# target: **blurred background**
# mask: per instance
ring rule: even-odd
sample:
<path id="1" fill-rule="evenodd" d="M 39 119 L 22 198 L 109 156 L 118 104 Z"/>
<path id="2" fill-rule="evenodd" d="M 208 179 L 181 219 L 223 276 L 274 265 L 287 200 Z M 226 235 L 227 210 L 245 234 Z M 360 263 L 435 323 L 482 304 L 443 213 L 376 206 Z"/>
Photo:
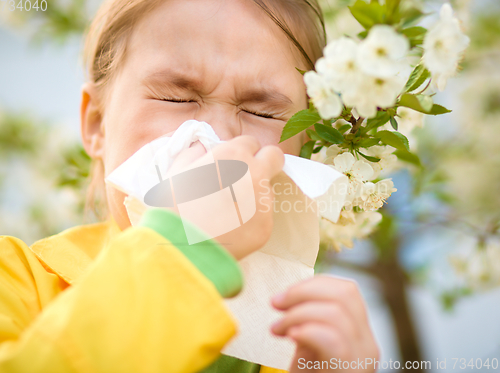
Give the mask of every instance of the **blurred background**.
<path id="1" fill-rule="evenodd" d="M 451 3 L 471 41 L 461 72 L 434 101 L 454 111 L 442 116 L 425 118 L 425 125 L 412 131 L 413 149 L 420 157 L 423 166 L 403 169 L 391 175 L 398 190 L 383 209 L 383 219 L 374 232 L 362 239 L 353 238 L 353 247 L 333 251 L 331 241 L 322 243 L 316 271 L 355 279 L 359 284 L 367 303 L 372 326 L 382 350 L 381 361 L 430 361 L 434 372 L 437 359 L 447 361 L 445 372 L 500 371 L 500 367 L 479 368 L 476 359 L 500 361 L 500 18 L 500 0 L 456 0 Z M 99 0 L 48 0 L 47 11 L 0 11 L 0 235 L 17 236 L 28 244 L 73 226 L 96 221 L 96 217 L 83 214 L 90 160 L 83 150 L 79 136 L 80 89 L 84 79 L 80 57 L 83 31 L 99 5 Z M 361 30 L 347 10 L 350 0 L 322 0 L 329 40 L 344 34 L 354 35 Z M 444 2 L 440 0 L 410 0 L 425 13 L 436 12 Z M 466 368 L 453 368 L 454 358 L 466 359 Z M 436 16 L 430 15 L 427 21 L 431 23 Z"/>

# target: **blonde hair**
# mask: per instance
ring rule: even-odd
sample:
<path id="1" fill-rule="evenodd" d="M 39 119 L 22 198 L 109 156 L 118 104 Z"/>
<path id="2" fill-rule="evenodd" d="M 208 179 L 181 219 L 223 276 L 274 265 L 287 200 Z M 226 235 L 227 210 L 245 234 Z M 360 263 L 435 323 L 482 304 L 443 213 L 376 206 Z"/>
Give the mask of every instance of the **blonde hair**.
<path id="1" fill-rule="evenodd" d="M 125 56 L 127 42 L 135 25 L 148 13 L 167 0 L 107 0 L 102 4 L 88 30 L 85 42 L 84 53 L 84 64 L 88 80 L 96 84 L 99 100 L 101 113 L 103 113 L 106 100 L 107 87 L 112 81 L 115 72 Z M 322 52 L 326 42 L 326 35 L 323 15 L 317 0 L 251 0 L 258 6 L 281 28 L 302 57 L 308 69 L 313 69 L 316 61 L 322 56 Z M 85 215 L 92 211 L 98 220 L 105 220 L 109 215 L 107 205 L 104 181 L 104 166 L 102 160 L 92 159 L 90 177 L 85 206 Z"/>

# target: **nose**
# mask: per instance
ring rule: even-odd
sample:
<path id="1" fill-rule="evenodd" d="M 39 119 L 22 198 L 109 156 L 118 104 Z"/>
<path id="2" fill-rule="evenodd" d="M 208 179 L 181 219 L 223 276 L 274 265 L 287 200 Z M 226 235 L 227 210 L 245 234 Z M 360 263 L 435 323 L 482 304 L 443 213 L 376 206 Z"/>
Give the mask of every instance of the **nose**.
<path id="1" fill-rule="evenodd" d="M 200 108 L 193 119 L 205 122 L 212 126 L 212 127 L 221 140 L 226 141 L 242 134 L 242 125 L 238 113 L 239 109 L 235 106 L 227 103 L 203 102 Z"/>

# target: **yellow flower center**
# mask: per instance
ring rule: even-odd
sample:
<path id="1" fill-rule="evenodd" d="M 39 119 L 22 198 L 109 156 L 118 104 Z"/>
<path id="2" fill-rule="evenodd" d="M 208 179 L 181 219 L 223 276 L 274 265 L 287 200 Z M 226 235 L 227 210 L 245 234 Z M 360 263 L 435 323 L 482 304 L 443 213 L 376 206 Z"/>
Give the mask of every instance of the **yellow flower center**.
<path id="1" fill-rule="evenodd" d="M 376 52 L 377 56 L 382 57 L 386 57 L 387 55 L 387 50 L 381 47 L 376 50 Z"/>

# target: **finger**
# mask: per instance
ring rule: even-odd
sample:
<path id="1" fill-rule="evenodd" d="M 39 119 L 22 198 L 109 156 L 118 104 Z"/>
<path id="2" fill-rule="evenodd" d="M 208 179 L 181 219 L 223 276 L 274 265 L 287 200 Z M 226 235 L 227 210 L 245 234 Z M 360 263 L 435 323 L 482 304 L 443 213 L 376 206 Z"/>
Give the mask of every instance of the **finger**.
<path id="1" fill-rule="evenodd" d="M 296 342 L 298 346 L 306 347 L 313 351 L 320 360 L 326 360 L 335 357 L 344 360 L 349 357 L 349 352 L 351 347 L 337 330 L 323 324 L 315 323 L 311 322 L 290 328 L 287 336 L 291 338 Z"/>
<path id="2" fill-rule="evenodd" d="M 197 160 L 204 156 L 207 152 L 203 145 L 202 145 L 200 141 L 195 141 L 197 142 L 192 143 L 190 147 L 180 152 L 177 156 L 169 169 L 168 174 L 173 175 L 181 171 L 181 170 L 185 170 L 188 166 L 192 164 Z"/>
<path id="3" fill-rule="evenodd" d="M 238 146 L 243 148 L 249 152 L 250 154 L 254 155 L 261 149 L 261 145 L 259 141 L 256 137 L 248 135 L 241 135 L 236 137 L 229 141 Z"/>
<path id="4" fill-rule="evenodd" d="M 274 334 L 284 336 L 290 328 L 299 325 L 309 322 L 314 322 L 326 324 L 331 326 L 337 330 L 348 340 L 353 342 L 361 338 L 361 331 L 350 315 L 346 314 L 345 310 L 336 303 L 323 301 L 321 302 L 311 302 L 303 303 L 291 308 L 279 322 L 274 324 L 271 329 Z"/>
<path id="5" fill-rule="evenodd" d="M 283 168 L 285 160 L 284 154 L 282 150 L 278 147 L 273 145 L 265 146 L 256 153 L 255 158 L 260 164 L 268 178 L 271 179 L 279 173 Z"/>
<path id="6" fill-rule="evenodd" d="M 286 310 L 293 306 L 303 302 L 314 301 L 332 301 L 341 305 L 359 321 L 367 322 L 367 317 L 364 303 L 356 283 L 353 281 L 329 277 L 319 275 L 290 287 L 286 292 L 272 299 L 272 303 L 275 308 L 282 310 Z"/>
<path id="7" fill-rule="evenodd" d="M 229 156 L 229 159 L 243 155 L 248 156 L 248 155 L 253 156 L 261 149 L 260 143 L 256 137 L 248 135 L 242 135 L 234 138 L 215 147 L 213 151 L 219 155 L 224 156 Z M 217 157 L 219 159 L 223 158 Z"/>
<path id="8" fill-rule="evenodd" d="M 273 297 L 272 302 L 275 307 L 281 310 L 285 310 L 301 302 L 317 300 L 336 301 L 348 299 L 356 299 L 359 295 L 356 283 L 353 281 L 317 275 L 306 280 L 300 282 L 290 287 L 283 293 Z"/>

